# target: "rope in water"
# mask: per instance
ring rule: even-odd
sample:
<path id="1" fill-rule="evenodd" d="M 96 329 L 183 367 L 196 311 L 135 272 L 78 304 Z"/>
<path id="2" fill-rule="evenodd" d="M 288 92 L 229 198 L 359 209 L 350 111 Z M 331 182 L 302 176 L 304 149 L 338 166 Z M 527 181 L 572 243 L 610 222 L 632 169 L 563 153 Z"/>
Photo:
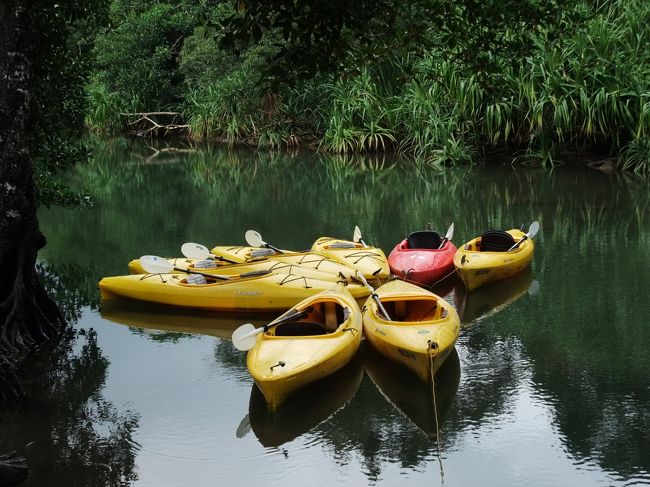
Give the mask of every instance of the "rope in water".
<path id="1" fill-rule="evenodd" d="M 432 284 L 428 286 L 431 289 L 438 284 L 457 272 L 457 270 L 455 267 L 453 270 Z"/>
<path id="2" fill-rule="evenodd" d="M 432 394 L 434 410 L 434 414 L 436 431 L 436 445 L 438 461 L 440 467 L 441 485 L 442 487 L 444 484 L 444 472 L 441 454 L 439 421 L 437 407 L 436 398 L 434 370 L 435 361 L 437 354 L 432 355 L 430 352 L 428 358 L 432 383 Z"/>

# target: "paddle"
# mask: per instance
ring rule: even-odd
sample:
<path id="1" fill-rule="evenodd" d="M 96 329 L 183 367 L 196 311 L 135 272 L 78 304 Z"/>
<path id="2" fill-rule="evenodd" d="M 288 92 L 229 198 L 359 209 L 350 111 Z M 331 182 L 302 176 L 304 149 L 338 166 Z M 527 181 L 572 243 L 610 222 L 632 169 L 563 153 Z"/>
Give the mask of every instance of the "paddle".
<path id="1" fill-rule="evenodd" d="M 188 258 L 195 259 L 210 259 L 217 260 L 233 264 L 237 264 L 238 262 L 219 256 L 217 256 L 211 253 L 210 252 L 207 247 L 197 243 L 188 242 L 181 245 L 181 251 L 184 256 Z"/>
<path id="2" fill-rule="evenodd" d="M 197 274 L 202 275 L 205 277 L 226 280 L 230 280 L 232 276 L 227 276 L 205 273 L 175 266 L 162 257 L 150 255 L 145 255 L 140 258 L 140 263 L 146 272 L 151 274 L 170 273 L 174 271 L 182 272 L 190 274 Z"/>
<path id="3" fill-rule="evenodd" d="M 448 229 L 446 234 L 441 241 L 441 245 L 437 248 L 441 249 L 446 243 L 448 241 L 453 237 L 454 229 L 454 224 L 452 221 L 452 223 Z"/>
<path id="4" fill-rule="evenodd" d="M 356 242 L 360 243 L 365 247 L 367 247 L 367 245 L 364 241 L 362 237 L 361 231 L 359 227 L 360 226 L 355 226 L 354 232 L 353 235 L 353 242 L 358 243 Z"/>
<path id="5" fill-rule="evenodd" d="M 523 242 L 527 239 L 532 238 L 538 233 L 539 229 L 540 226 L 538 221 L 533 221 L 530 226 L 528 233 L 517 242 L 510 248 L 509 247 L 508 252 L 513 250 L 515 249 Z"/>
<path id="6" fill-rule="evenodd" d="M 275 326 L 296 319 L 305 314 L 306 310 L 299 310 L 295 309 L 283 318 L 271 324 L 268 324 L 259 328 L 255 328 L 254 325 L 249 323 L 242 325 L 235 330 L 232 335 L 232 340 L 235 347 L 241 351 L 246 351 L 253 347 L 256 341 L 256 336 L 265 331 L 267 331 L 270 326 Z"/>
<path id="7" fill-rule="evenodd" d="M 245 239 L 249 246 L 254 247 L 264 247 L 269 248 L 280 254 L 284 254 L 285 252 L 279 249 L 264 241 L 259 233 L 259 232 L 253 230 L 249 230 L 245 232 Z"/>
<path id="8" fill-rule="evenodd" d="M 392 320 L 384 307 L 374 289 L 368 282 L 365 278 L 361 272 L 357 272 L 356 277 L 363 282 L 363 284 L 367 287 L 371 294 L 371 295 L 376 302 L 379 308 L 384 315 L 387 321 L 392 321 Z"/>

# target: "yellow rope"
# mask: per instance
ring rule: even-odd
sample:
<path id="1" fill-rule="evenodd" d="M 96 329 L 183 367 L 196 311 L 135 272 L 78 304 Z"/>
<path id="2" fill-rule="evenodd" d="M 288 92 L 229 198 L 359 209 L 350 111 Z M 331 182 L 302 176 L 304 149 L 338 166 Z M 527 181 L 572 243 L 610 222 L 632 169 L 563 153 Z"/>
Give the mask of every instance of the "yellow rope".
<path id="1" fill-rule="evenodd" d="M 438 456 L 438 460 L 440 468 L 441 486 L 444 485 L 444 472 L 442 460 L 441 455 L 440 436 L 439 421 L 437 409 L 435 386 L 434 367 L 437 354 L 433 354 L 429 353 L 428 358 L 430 367 L 430 371 L 432 383 L 432 394 L 434 410 L 434 414 L 436 430 L 436 445 Z M 432 342 L 428 343 L 431 347 Z"/>

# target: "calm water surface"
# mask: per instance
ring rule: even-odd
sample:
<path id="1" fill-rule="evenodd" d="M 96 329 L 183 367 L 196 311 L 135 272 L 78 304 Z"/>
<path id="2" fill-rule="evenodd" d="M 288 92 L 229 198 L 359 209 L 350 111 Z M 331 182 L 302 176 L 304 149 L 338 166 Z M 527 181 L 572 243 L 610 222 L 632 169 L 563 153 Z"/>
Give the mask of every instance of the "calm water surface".
<path id="1" fill-rule="evenodd" d="M 553 171 L 503 168 L 417 172 L 371 160 L 353 162 L 330 157 L 271 155 L 208 149 L 193 153 L 162 153 L 153 158 L 151 149 L 117 141 L 98 145 L 95 162 L 78 170 L 73 179 L 93 193 L 97 204 L 90 210 L 43 210 L 40 223 L 49 241 L 40 258 L 45 280 L 79 333 L 68 348 L 44 355 L 26 383 L 31 403 L 25 412 L 0 414 L 0 452 L 15 449 L 27 457 L 32 470 L 28 486 L 110 485 L 157 486 L 430 485 L 463 486 L 650 485 L 650 336 L 648 296 L 650 285 L 650 202 L 648 183 L 562 166 Z M 267 316 L 244 317 L 174 310 L 122 302 L 100 305 L 97 283 L 102 276 L 126 273 L 127 261 L 142 254 L 179 255 L 181 242 L 242 243 L 245 229 L 258 229 L 267 241 L 286 248 L 305 249 L 320 235 L 351 237 L 355 224 L 362 228 L 366 240 L 388 251 L 409 232 L 431 222 L 440 233 L 455 221 L 457 245 L 490 228 L 515 228 L 537 219 L 542 223 L 532 269 L 508 282 L 466 294 L 451 281 L 437 290 L 457 306 L 464 322 L 456 352 L 440 372 L 435 400 L 440 422 L 438 447 L 432 392 L 398 368 L 389 367 L 366 346 L 356 360 L 335 376 L 289 401 L 276 415 L 269 414 L 245 367 L 245 355 L 235 350 L 227 336 L 242 322 L 263 323 Z"/>

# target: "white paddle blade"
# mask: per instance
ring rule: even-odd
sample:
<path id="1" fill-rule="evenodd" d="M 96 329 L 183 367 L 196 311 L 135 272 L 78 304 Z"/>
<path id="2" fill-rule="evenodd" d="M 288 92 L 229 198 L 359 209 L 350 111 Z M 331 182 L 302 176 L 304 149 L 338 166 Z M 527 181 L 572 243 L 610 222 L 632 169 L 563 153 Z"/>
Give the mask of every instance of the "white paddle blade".
<path id="1" fill-rule="evenodd" d="M 454 230 L 454 224 L 452 221 L 452 223 L 448 229 L 446 234 L 445 237 L 447 240 L 451 240 L 453 238 Z"/>
<path id="2" fill-rule="evenodd" d="M 362 239 L 363 238 L 362 235 L 360 228 L 357 226 L 355 226 L 353 236 L 353 240 L 355 243 L 359 243 Z"/>
<path id="3" fill-rule="evenodd" d="M 266 245 L 258 231 L 251 230 L 245 231 L 245 239 L 249 246 L 254 247 L 262 247 Z"/>
<path id="4" fill-rule="evenodd" d="M 539 222 L 538 221 L 534 221 L 530 226 L 527 236 L 529 238 L 533 238 L 538 232 L 540 228 Z"/>
<path id="5" fill-rule="evenodd" d="M 241 326 L 234 331 L 232 335 L 232 340 L 235 347 L 241 351 L 246 351 L 253 347 L 256 341 L 256 336 L 261 333 L 264 329 L 263 327 L 256 329 L 253 324 L 248 323 Z"/>
<path id="6" fill-rule="evenodd" d="M 161 257 L 157 256 L 149 255 L 145 255 L 140 257 L 140 263 L 141 265 L 147 273 L 168 273 L 173 271 L 174 266 L 165 259 Z"/>
<path id="7" fill-rule="evenodd" d="M 188 242 L 181 245 L 181 251 L 184 256 L 188 258 L 195 259 L 206 259 L 211 258 L 210 252 L 206 247 L 201 244 L 197 243 Z"/>

